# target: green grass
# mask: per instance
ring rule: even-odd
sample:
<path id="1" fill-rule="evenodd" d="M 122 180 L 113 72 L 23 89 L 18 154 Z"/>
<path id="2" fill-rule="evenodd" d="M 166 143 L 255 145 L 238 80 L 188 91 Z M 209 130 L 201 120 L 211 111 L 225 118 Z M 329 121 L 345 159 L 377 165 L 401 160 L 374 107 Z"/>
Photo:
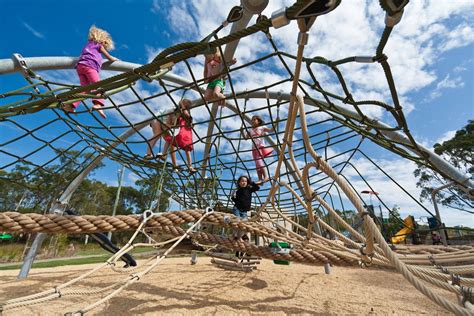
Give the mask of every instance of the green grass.
<path id="1" fill-rule="evenodd" d="M 102 256 L 92 257 L 80 258 L 66 259 L 62 259 L 52 260 L 44 262 L 33 263 L 32 268 L 47 268 L 68 265 L 76 265 L 96 263 L 101 263 L 106 261 L 110 256 L 108 255 L 104 255 Z M 0 264 L 0 270 L 13 270 L 21 268 L 21 264 L 16 264 L 14 265 L 4 266 L 3 268 Z"/>
<path id="2" fill-rule="evenodd" d="M 94 245 L 93 247 L 82 246 L 80 247 L 85 247 L 77 250 L 75 254 L 77 256 L 83 256 L 96 255 L 103 254 L 104 252 L 108 253 L 98 245 Z M 152 247 L 139 247 L 134 249 L 129 253 L 134 254 L 141 253 L 150 251 L 154 251 Z"/>
<path id="3" fill-rule="evenodd" d="M 0 243 L 0 267 L 3 263 L 16 262 L 21 261 L 24 245 L 16 243 L 4 243 Z M 100 255 L 106 255 L 110 253 L 103 249 L 99 245 L 91 243 L 87 245 L 79 244 L 78 246 L 76 243 L 76 250 L 72 256 L 79 256 L 77 257 Z M 151 247 L 139 247 L 132 250 L 129 254 L 137 254 L 151 251 L 155 250 Z M 65 251 L 61 251 L 57 257 L 51 259 L 56 259 L 60 260 L 62 257 L 66 257 L 70 256 Z M 42 248 L 44 252 L 46 246 Z"/>
<path id="4" fill-rule="evenodd" d="M 47 261 L 43 262 L 33 263 L 32 268 L 47 268 L 60 266 L 71 265 L 76 265 L 98 263 L 102 263 L 106 261 L 112 255 L 107 253 L 103 255 L 91 257 L 63 259 L 60 258 L 56 259 L 51 259 Z M 20 269 L 22 264 L 18 264 L 3 266 L 0 263 L 0 270 L 11 270 Z M 136 249 L 137 251 L 134 250 L 132 253 L 143 253 L 152 249 L 148 247 L 142 247 Z M 190 256 L 190 253 L 188 254 L 171 255 L 168 257 L 173 257 Z M 197 252 L 197 256 L 200 257 L 205 256 L 203 253 Z M 123 263 L 119 259 L 118 264 Z"/>
<path id="5" fill-rule="evenodd" d="M 49 261 L 33 263 L 32 268 L 45 268 L 69 265 L 77 265 L 95 263 L 104 262 L 113 255 L 96 245 L 93 244 L 88 247 L 80 245 L 74 255 L 76 258 L 64 259 L 60 257 L 48 259 Z M 24 245 L 10 244 L 8 245 L 2 245 L 0 252 L 1 257 L 5 258 L 16 259 L 20 258 Z M 130 254 L 134 255 L 147 252 L 152 252 L 154 249 L 150 247 L 139 247 L 132 250 Z M 21 268 L 22 263 L 3 266 L 0 262 L 0 270 L 13 270 Z"/>

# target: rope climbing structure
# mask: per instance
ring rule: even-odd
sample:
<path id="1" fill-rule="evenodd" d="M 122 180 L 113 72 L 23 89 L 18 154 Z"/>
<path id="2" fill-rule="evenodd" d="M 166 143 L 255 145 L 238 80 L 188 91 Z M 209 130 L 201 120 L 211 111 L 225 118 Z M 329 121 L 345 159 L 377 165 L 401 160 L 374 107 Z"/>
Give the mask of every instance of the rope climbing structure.
<path id="1" fill-rule="evenodd" d="M 48 291 L 0 303 L 3 310 L 41 303 L 67 295 L 82 295 L 83 291 L 68 288 L 106 266 L 129 275 L 126 279 L 95 291 L 104 295 L 101 299 L 73 313 L 83 314 L 118 294 L 122 289 L 143 277 L 168 255 L 168 251 L 136 267 L 117 269 L 115 262 L 134 247 L 136 235 L 151 230 L 172 235 L 175 246 L 185 238 L 207 245 L 217 245 L 263 258 L 319 265 L 327 264 L 390 267 L 402 274 L 415 288 L 450 312 L 462 315 L 474 314 L 472 293 L 474 266 L 474 248 L 470 246 L 405 247 L 396 252 L 387 244 L 375 217 L 358 191 L 360 184 L 373 190 L 370 180 L 359 170 L 358 163 L 368 164 L 408 200 L 428 214 L 434 215 L 389 174 L 369 153 L 374 144 L 389 154 L 426 166 L 467 191 L 474 188 L 473 182 L 445 161 L 415 141 L 407 124 L 384 48 L 402 16 L 408 1 L 380 0 L 381 10 L 386 11 L 385 27 L 375 51 L 364 56 L 351 56 L 334 61 L 321 56 L 308 57 L 305 51 L 310 29 L 317 27 L 316 16 L 336 12 L 340 1 L 297 1 L 291 6 L 277 11 L 269 18 L 261 14 L 267 1 L 242 1 L 241 7 L 234 7 L 225 22 L 203 40 L 178 44 L 162 51 L 149 64 L 141 65 L 120 61 L 104 64 L 104 69 L 115 74 L 87 87 L 61 82 L 57 73 L 74 67 L 76 58 L 44 57 L 26 58 L 16 53 L 12 59 L 0 60 L 0 75 L 21 74 L 27 82 L 26 86 L 0 94 L 0 125 L 6 132 L 0 139 L 0 178 L 32 191 L 40 190 L 58 198 L 54 204 L 42 204 L 44 214 L 0 213 L 0 232 L 38 232 L 20 274 L 26 276 L 45 234 L 135 231 L 130 241 L 104 264 L 77 278 Z M 105 159 L 115 160 L 142 179 L 157 179 L 156 200 L 164 192 L 183 207 L 185 211 L 163 212 L 154 204 L 140 215 L 102 216 L 62 216 L 79 184 Z M 185 98 L 192 101 L 194 148 L 192 155 L 196 172 L 187 166 L 174 166 L 165 160 L 144 158 L 151 135 L 148 127 L 155 119 L 165 123 L 167 115 L 179 112 L 180 101 Z M 272 130 L 264 139 L 275 151 L 263 160 L 270 179 L 255 196 L 250 220 L 242 220 L 230 214 L 235 180 L 242 174 L 253 175 L 256 171 L 251 155 L 255 140 L 243 140 L 242 135 L 250 132 L 252 115 L 262 116 Z M 363 64 L 367 67 L 382 67 L 391 100 L 356 100 L 344 75 L 345 65 Z M 195 70 L 204 55 L 219 51 L 223 57 L 222 75 L 227 83 L 225 105 L 219 108 L 217 100 L 204 99 L 206 81 Z M 239 39 L 257 37 L 264 37 L 270 48 L 249 63 L 230 65 Z M 272 30 L 288 25 L 293 19 L 298 24 L 297 49 L 296 55 L 281 51 L 272 36 Z M 258 87 L 242 87 L 238 80 L 268 64 L 285 74 Z M 197 229 L 201 223 L 227 229 L 243 231 L 255 236 L 256 244 Z M 93 98 L 107 99 L 107 122 L 100 118 L 90 105 Z M 457 294 L 460 302 L 453 302 L 434 291 L 433 286 Z M 74 102 L 83 103 L 75 114 L 64 112 L 61 108 Z M 291 244 L 289 251 L 277 251 L 268 246 L 272 242 Z M 227 25 L 233 25 L 228 36 L 218 36 Z M 384 112 L 381 118 L 372 118 L 373 108 Z M 390 213 L 392 209 L 377 196 L 384 210 Z M 256 23 L 247 27 L 252 15 L 258 15 Z M 357 229 L 353 223 L 354 218 L 363 223 Z M 324 78 L 327 73 L 335 79 L 330 82 Z M 187 158 L 178 150 L 180 161 Z M 305 224 L 299 223 L 302 216 L 307 218 Z M 188 230 L 181 225 L 194 223 Z M 59 179 L 50 186 L 51 177 Z"/>

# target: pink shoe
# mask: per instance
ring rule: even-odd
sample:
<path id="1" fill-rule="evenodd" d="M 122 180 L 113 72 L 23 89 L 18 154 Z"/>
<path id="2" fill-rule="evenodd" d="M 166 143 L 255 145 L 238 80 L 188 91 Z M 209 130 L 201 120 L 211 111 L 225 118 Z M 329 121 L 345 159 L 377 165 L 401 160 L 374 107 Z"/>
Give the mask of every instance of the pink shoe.
<path id="1" fill-rule="evenodd" d="M 97 111 L 100 115 L 101 117 L 105 119 L 107 118 L 103 110 L 102 109 L 102 105 L 98 104 L 95 104 L 92 106 L 93 110 L 97 110 Z"/>
<path id="2" fill-rule="evenodd" d="M 63 104 L 62 106 L 62 110 L 69 113 L 72 113 L 77 114 L 75 113 L 76 109 L 72 104 Z"/>

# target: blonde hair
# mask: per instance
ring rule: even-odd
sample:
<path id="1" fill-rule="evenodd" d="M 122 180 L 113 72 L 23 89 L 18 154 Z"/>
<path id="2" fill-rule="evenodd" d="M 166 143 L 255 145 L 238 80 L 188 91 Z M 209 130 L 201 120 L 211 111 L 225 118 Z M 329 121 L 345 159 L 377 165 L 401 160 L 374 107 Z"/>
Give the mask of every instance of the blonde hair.
<path id="1" fill-rule="evenodd" d="M 106 31 L 102 29 L 98 28 L 94 25 L 93 24 L 89 30 L 88 39 L 88 40 L 96 42 L 104 46 L 104 48 L 108 51 L 109 51 L 114 49 L 114 44 L 112 39 L 109 33 Z"/>

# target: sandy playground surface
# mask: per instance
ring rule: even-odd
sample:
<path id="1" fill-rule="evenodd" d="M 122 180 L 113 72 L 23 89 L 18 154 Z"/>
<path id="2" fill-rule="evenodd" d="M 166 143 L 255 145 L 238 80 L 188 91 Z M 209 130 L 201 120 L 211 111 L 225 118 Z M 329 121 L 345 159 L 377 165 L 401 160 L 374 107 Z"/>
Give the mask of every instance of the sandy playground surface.
<path id="1" fill-rule="evenodd" d="M 330 275 L 325 275 L 323 266 L 311 266 L 292 263 L 288 266 L 274 264 L 269 260 L 263 260 L 256 270 L 250 273 L 223 270 L 212 265 L 209 257 L 199 257 L 197 265 L 190 265 L 190 257 L 165 259 L 157 268 L 137 283 L 133 284 L 111 300 L 88 313 L 90 315 L 127 315 L 136 314 L 155 315 L 159 314 L 190 315 L 202 314 L 233 315 L 257 314 L 266 315 L 304 314 L 449 314 L 412 287 L 400 274 L 386 270 L 339 267 L 333 267 Z M 51 268 L 33 269 L 27 280 L 16 280 L 17 270 L 0 271 L 0 304 L 6 300 L 35 293 L 51 288 L 93 268 L 96 264 L 91 265 L 69 266 Z M 100 296 L 85 295 L 81 296 L 66 296 L 43 303 L 6 311 L 2 315 L 62 315 L 66 312 L 76 311 L 98 300 Z M 108 269 L 103 269 L 100 273 L 89 277 L 81 282 L 81 288 L 96 289 L 126 278 L 128 274 L 118 274 Z M 455 302 L 453 295 L 448 298 Z"/>

